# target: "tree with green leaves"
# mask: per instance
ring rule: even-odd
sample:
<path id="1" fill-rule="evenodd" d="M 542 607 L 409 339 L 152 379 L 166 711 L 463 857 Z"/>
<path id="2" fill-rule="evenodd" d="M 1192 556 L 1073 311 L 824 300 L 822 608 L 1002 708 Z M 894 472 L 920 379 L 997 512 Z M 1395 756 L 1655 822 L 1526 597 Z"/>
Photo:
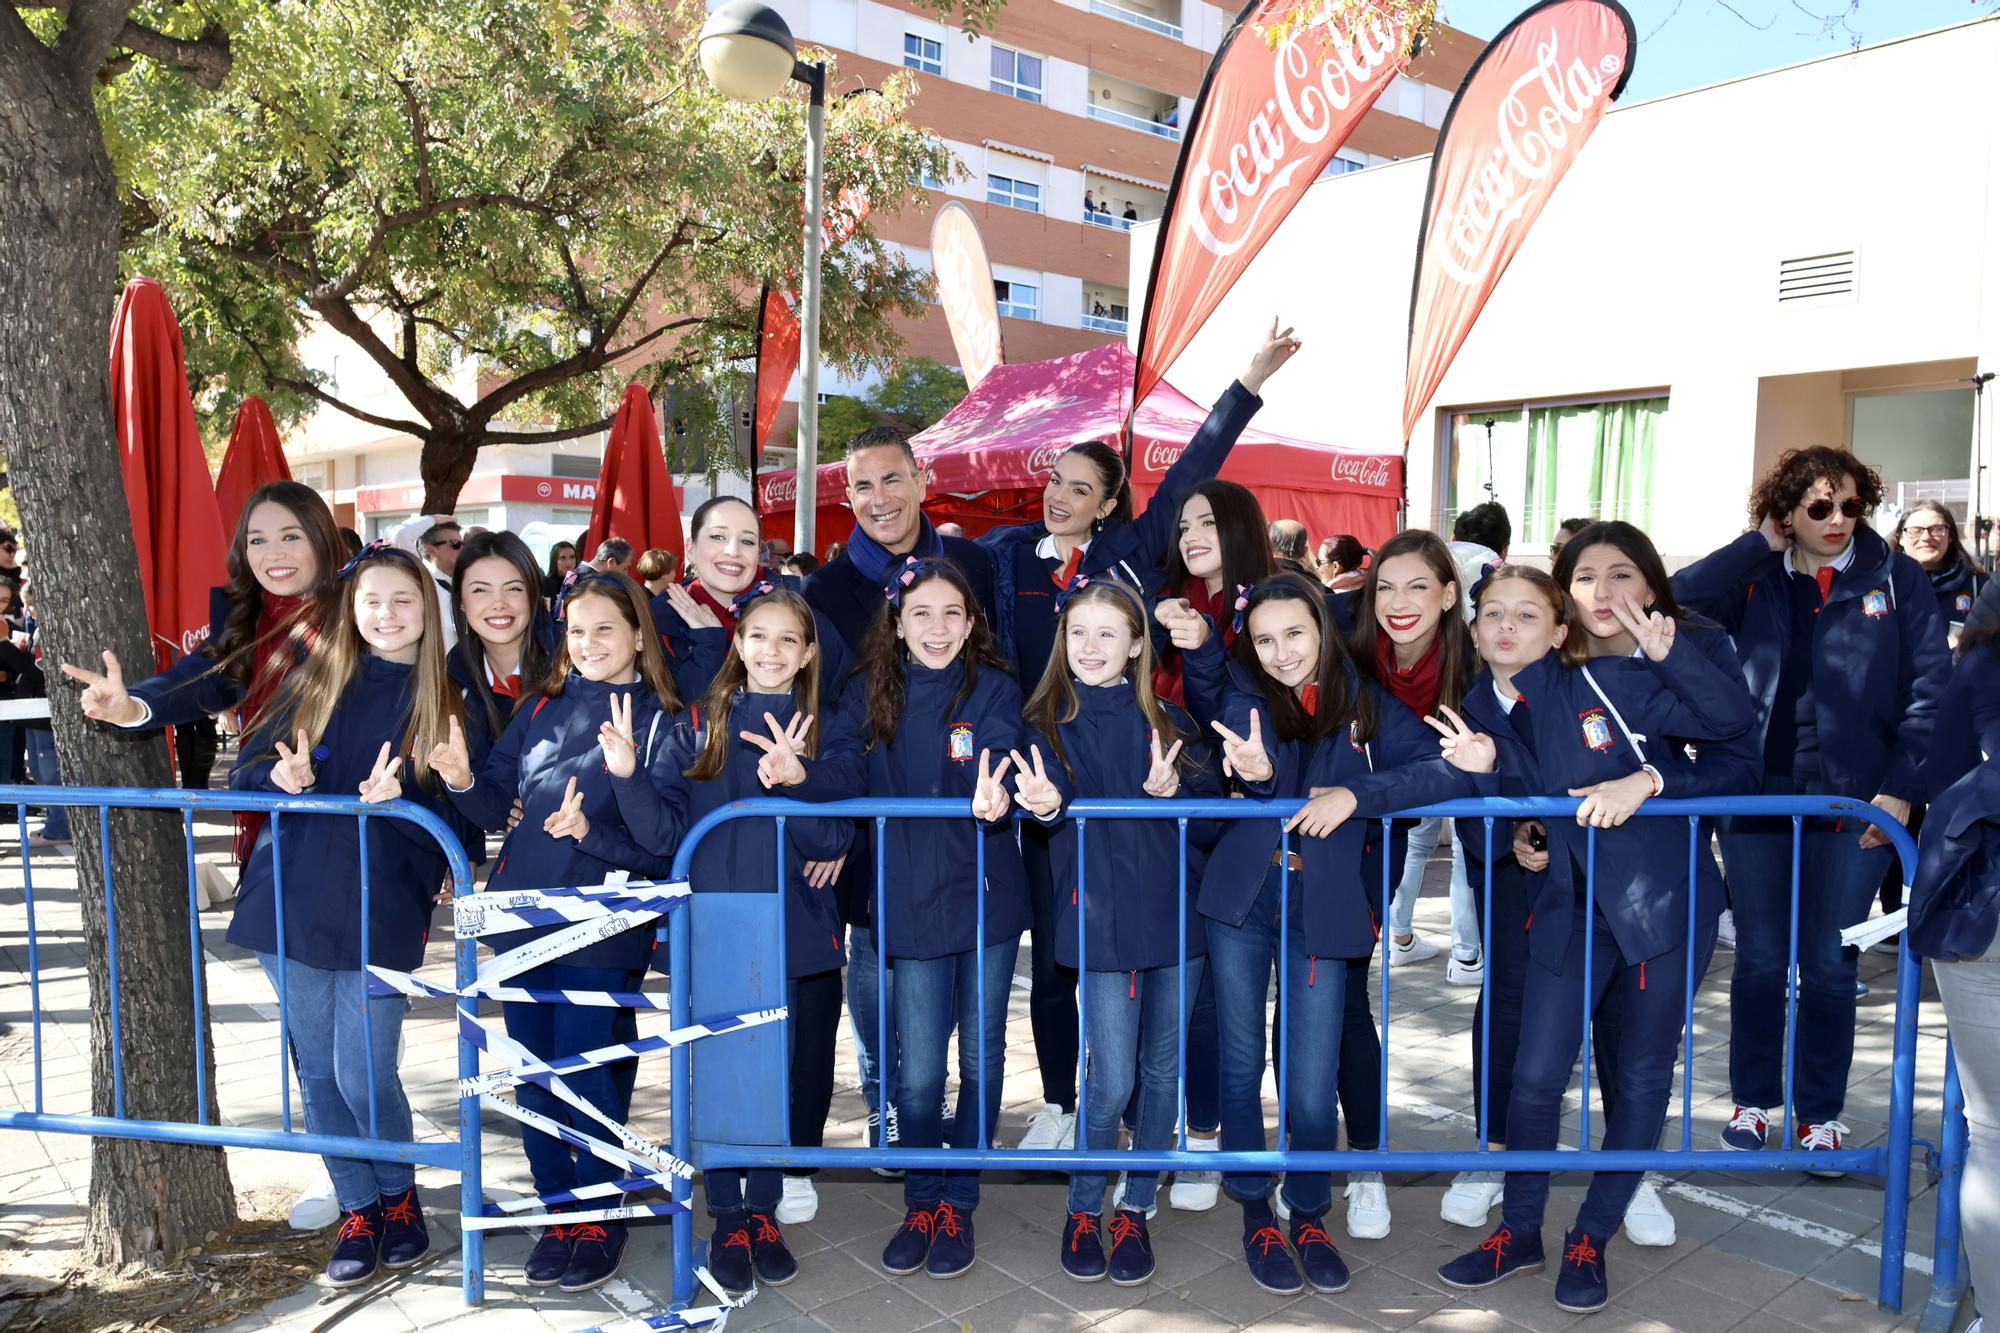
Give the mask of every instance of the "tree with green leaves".
<path id="1" fill-rule="evenodd" d="M 913 432 L 926 428 L 941 419 L 967 394 L 963 373 L 929 358 L 918 356 L 899 361 L 869 396 L 868 403 L 881 417 L 892 421 L 906 431 Z"/>

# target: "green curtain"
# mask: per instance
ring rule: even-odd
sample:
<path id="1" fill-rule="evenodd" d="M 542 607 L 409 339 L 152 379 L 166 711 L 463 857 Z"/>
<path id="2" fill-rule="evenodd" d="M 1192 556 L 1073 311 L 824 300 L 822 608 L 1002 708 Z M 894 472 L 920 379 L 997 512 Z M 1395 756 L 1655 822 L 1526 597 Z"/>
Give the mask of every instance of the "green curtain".
<path id="1" fill-rule="evenodd" d="M 1591 465 L 1590 491 L 1596 516 L 1624 519 L 1646 529 L 1651 525 L 1652 482 L 1658 436 L 1669 401 L 1663 398 L 1606 403 L 1598 409 L 1596 438 Z"/>

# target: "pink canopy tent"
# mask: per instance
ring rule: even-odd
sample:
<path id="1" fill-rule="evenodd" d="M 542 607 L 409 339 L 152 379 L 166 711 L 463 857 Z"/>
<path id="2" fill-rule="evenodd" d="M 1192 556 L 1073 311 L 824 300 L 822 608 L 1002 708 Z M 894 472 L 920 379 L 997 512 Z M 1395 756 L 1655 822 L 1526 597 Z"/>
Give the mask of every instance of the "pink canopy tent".
<path id="1" fill-rule="evenodd" d="M 1039 517 L 1041 492 L 1060 454 L 1075 442 L 1118 440 L 1135 364 L 1130 350 L 1118 342 L 1050 361 L 997 367 L 942 420 L 911 438 L 918 458 L 931 475 L 926 510 L 935 521 L 957 521 L 973 536 L 996 524 L 1029 521 Z M 1254 491 L 1269 518 L 1299 518 L 1314 539 L 1350 532 L 1372 547 L 1395 531 L 1402 470 L 1398 452 L 1341 448 L 1260 431 L 1253 426 L 1240 439 L 1221 475 Z M 1136 413 L 1133 465 L 1134 501 L 1142 507 L 1206 417 L 1206 410 L 1163 382 Z M 818 527 L 823 541 L 844 540 L 853 522 L 843 502 L 845 465 L 837 462 L 820 466 L 818 492 L 822 499 Z M 793 472 L 766 473 L 758 483 L 768 532 L 787 534 L 796 490 Z"/>

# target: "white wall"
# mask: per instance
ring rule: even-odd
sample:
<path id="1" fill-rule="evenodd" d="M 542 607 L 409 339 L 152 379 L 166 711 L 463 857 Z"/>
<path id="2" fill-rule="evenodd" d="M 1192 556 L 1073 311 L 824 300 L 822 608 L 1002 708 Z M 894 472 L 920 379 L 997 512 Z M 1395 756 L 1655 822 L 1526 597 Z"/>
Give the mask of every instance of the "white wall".
<path id="1" fill-rule="evenodd" d="M 1612 111 L 1560 186 L 1459 353 L 1411 447 L 1412 522 L 1425 523 L 1435 503 L 1436 417 L 1447 408 L 1668 387 L 1672 446 L 1655 488 L 1655 536 L 1663 550 L 1692 554 L 1721 542 L 1740 527 L 1738 499 L 1751 480 L 1760 377 L 1963 357 L 2000 363 L 2000 334 L 1986 312 L 2000 312 L 2000 266 L 1985 262 L 2000 240 L 2000 94 L 2000 21 L 1989 20 Z M 1427 156 L 1322 181 L 1313 187 L 1208 322 L 1169 377 L 1198 402 L 1218 393 L 1274 312 L 1297 326 L 1306 349 L 1269 387 L 1260 426 L 1344 443 L 1379 446 L 1398 439 L 1415 238 L 1430 164 Z M 1847 248 L 1860 252 L 1859 297 L 1850 304 L 1781 309 L 1775 295 L 1780 260 Z M 1134 231 L 1130 286 L 1138 309 L 1158 226 Z"/>

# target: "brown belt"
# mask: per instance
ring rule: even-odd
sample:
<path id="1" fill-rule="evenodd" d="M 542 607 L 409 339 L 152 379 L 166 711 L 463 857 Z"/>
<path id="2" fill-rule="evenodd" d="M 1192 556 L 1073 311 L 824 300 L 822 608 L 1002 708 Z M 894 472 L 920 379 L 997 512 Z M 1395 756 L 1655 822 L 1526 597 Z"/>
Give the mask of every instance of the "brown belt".
<path id="1" fill-rule="evenodd" d="M 1302 855 L 1297 852 L 1286 852 L 1281 849 L 1274 851 L 1271 858 L 1272 867 L 1288 868 L 1294 872 L 1303 873 L 1303 862 Z"/>

